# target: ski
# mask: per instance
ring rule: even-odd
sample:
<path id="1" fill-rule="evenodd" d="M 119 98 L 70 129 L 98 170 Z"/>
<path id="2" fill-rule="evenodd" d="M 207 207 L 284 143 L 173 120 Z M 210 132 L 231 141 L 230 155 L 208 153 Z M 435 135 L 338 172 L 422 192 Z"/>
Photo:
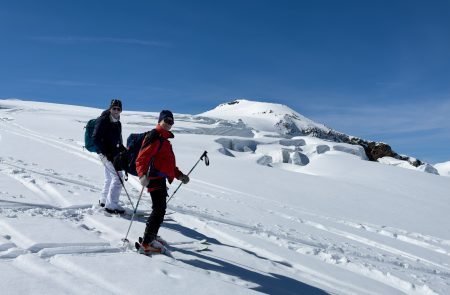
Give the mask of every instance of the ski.
<path id="1" fill-rule="evenodd" d="M 198 246 L 195 242 L 194 244 L 183 244 L 178 246 L 172 247 L 175 250 L 188 250 L 198 252 L 206 251 L 210 249 L 209 248 L 208 245 L 202 244 L 198 244 Z"/>
<path id="2" fill-rule="evenodd" d="M 114 216 L 122 217 L 127 217 L 131 218 L 133 216 L 133 212 L 131 212 L 125 211 L 125 212 L 121 214 L 117 214 L 109 213 L 105 211 L 103 211 L 103 214 L 108 217 L 116 217 Z M 145 218 L 149 216 L 151 214 L 147 212 L 137 212 L 134 216 L 138 218 Z"/>
<path id="3" fill-rule="evenodd" d="M 210 250 L 208 246 L 209 244 L 206 239 L 203 239 L 198 241 L 197 240 L 186 242 L 181 242 L 170 244 L 169 244 L 163 240 L 162 239 L 162 244 L 166 247 L 166 251 L 169 252 L 169 253 L 163 253 L 157 252 L 151 254 L 170 254 L 167 256 L 171 256 L 170 251 L 185 250 L 199 252 Z M 140 237 L 139 237 L 137 242 L 135 242 L 135 246 L 137 251 L 139 252 L 140 246 L 144 238 Z"/>
<path id="4" fill-rule="evenodd" d="M 181 242 L 179 242 L 169 243 L 162 239 L 158 236 L 157 240 L 162 243 L 165 247 L 191 245 L 196 245 L 200 246 L 201 245 L 208 246 L 209 244 L 207 240 L 208 239 L 196 240 Z M 139 243 L 142 243 L 143 239 L 144 238 L 140 237 L 138 239 Z"/>
<path id="5" fill-rule="evenodd" d="M 175 242 L 170 244 L 174 246 L 183 245 L 198 244 L 209 245 L 208 241 L 206 240 L 208 239 L 203 239 L 201 240 L 197 240 L 182 242 Z"/>

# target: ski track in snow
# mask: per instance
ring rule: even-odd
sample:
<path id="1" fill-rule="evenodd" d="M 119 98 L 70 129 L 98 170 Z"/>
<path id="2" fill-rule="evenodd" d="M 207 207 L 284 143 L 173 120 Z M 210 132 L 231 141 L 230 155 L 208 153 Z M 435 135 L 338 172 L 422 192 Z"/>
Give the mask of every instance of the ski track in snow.
<path id="1" fill-rule="evenodd" d="M 49 204 L 56 204 L 65 207 L 71 204 L 49 183 L 33 177 L 29 174 L 22 170 L 13 170 L 8 171 L 2 170 L 1 172 L 11 178 L 19 182 L 42 199 Z"/>
<path id="2" fill-rule="evenodd" d="M 410 233 L 404 230 L 395 228 L 377 225 L 373 225 L 365 223 L 357 223 L 352 221 L 342 220 L 306 211 L 303 209 L 287 206 L 277 201 L 265 199 L 261 197 L 212 184 L 203 181 L 199 181 L 194 179 L 193 182 L 198 182 L 204 185 L 210 186 L 214 190 L 222 195 L 227 194 L 228 196 L 239 195 L 247 197 L 251 197 L 261 202 L 269 202 L 274 204 L 280 208 L 280 212 L 291 211 L 296 215 L 292 216 L 282 213 L 276 212 L 281 217 L 292 220 L 312 226 L 322 230 L 332 232 L 338 235 L 349 235 L 348 238 L 358 240 L 359 238 L 353 236 L 349 233 L 341 232 L 336 229 L 327 229 L 327 227 L 319 223 L 309 222 L 305 222 L 300 218 L 298 216 L 306 215 L 314 218 L 324 220 L 336 224 L 341 224 L 353 228 L 377 234 L 394 239 L 395 239 L 442 254 L 450 256 L 449 250 L 443 248 L 450 245 L 450 241 L 437 238 L 416 233 Z M 202 192 L 198 190 L 194 190 L 186 187 L 185 190 L 189 190 L 198 194 L 202 194 Z M 244 206 L 252 206 L 252 203 L 248 203 Z M 364 243 L 364 238 L 359 239 Z M 242 201 L 244 198 L 240 198 Z"/>
<path id="3" fill-rule="evenodd" d="M 68 177 L 64 177 L 53 171 L 49 171 L 49 169 L 46 171 L 38 171 L 34 169 L 30 169 L 28 166 L 30 165 L 24 165 L 23 161 L 18 160 L 14 164 L 0 158 L 0 167 L 2 165 L 11 167 L 16 168 L 25 172 L 38 175 L 57 180 L 67 183 L 84 187 L 91 189 L 93 191 L 98 192 L 102 189 L 98 186 L 92 185 L 91 183 L 72 179 Z M 79 177 L 83 177 L 81 174 Z"/>
<path id="4" fill-rule="evenodd" d="M 310 255 L 322 260 L 326 263 L 340 266 L 355 273 L 371 278 L 377 277 L 377 280 L 398 289 L 399 291 L 410 292 L 415 289 L 414 285 L 395 276 L 389 273 L 389 268 L 384 273 L 373 268 L 374 265 L 367 265 L 367 261 L 378 262 L 383 262 L 383 264 L 389 264 L 400 267 L 406 267 L 410 270 L 413 269 L 418 272 L 432 275 L 436 272 L 426 267 L 412 267 L 407 263 L 398 262 L 395 254 L 401 253 L 401 256 L 410 260 L 411 264 L 414 260 L 410 254 L 378 244 L 372 241 L 368 242 L 361 239 L 352 239 L 364 244 L 375 245 L 380 249 L 394 254 L 394 256 L 386 257 L 381 260 L 376 256 L 360 254 L 362 250 L 356 247 L 356 250 L 349 251 L 349 246 L 340 245 L 330 241 L 325 241 L 321 243 L 311 241 L 307 239 L 303 239 L 279 234 L 279 231 L 274 231 L 262 228 L 249 226 L 246 224 L 220 218 L 187 209 L 172 208 L 181 213 L 199 217 L 203 220 L 209 220 L 204 224 L 214 228 L 216 233 L 220 236 L 223 225 L 232 227 L 256 236 L 266 242 L 273 243 L 278 246 L 284 247 L 303 255 Z M 230 239 L 232 244 L 244 245 L 244 248 L 249 248 L 260 253 L 260 255 L 269 259 L 274 259 L 263 249 L 244 241 L 235 239 Z M 366 265 L 351 262 L 356 257 L 366 259 Z M 447 268 L 420 258 L 416 258 L 439 268 Z M 450 273 L 446 272 L 439 272 L 445 279 L 450 279 Z M 279 258 L 275 260 L 287 262 L 288 258 Z M 350 234 L 343 236 L 349 238 Z"/>
<path id="5" fill-rule="evenodd" d="M 293 248 L 293 245 L 301 245 L 297 252 L 303 254 L 316 256 L 331 264 L 337 264 L 353 272 L 372 278 L 396 288 L 400 291 L 409 293 L 417 289 L 415 285 L 392 275 L 388 270 L 394 266 L 427 275 L 434 275 L 438 273 L 446 280 L 450 279 L 450 268 L 438 262 L 430 261 L 421 257 L 364 237 L 302 218 L 291 216 L 273 211 L 269 212 L 279 216 L 344 238 L 364 245 L 377 248 L 390 254 L 381 259 L 373 255 L 364 255 L 360 245 L 355 250 L 349 251 L 349 247 L 332 241 L 314 242 L 307 239 L 301 239 L 288 235 L 292 229 L 285 230 L 285 235 L 279 233 L 280 229 L 273 230 L 225 219 L 195 210 L 172 207 L 172 209 L 185 214 L 196 216 L 209 221 L 205 223 L 211 226 L 215 223 L 239 228 L 266 240 L 288 248 Z M 448 251 L 440 247 L 404 235 L 406 231 L 399 229 L 392 229 L 389 235 L 387 230 L 374 230 L 375 226 L 356 226 L 352 221 L 338 220 L 291 207 L 287 208 L 278 202 L 208 183 L 201 181 L 202 186 L 210 186 L 222 195 L 228 194 L 229 198 L 238 194 L 256 199 L 260 202 L 269 202 L 274 203 L 284 212 L 288 209 L 296 213 L 296 216 L 303 215 L 336 223 L 345 225 L 352 229 L 357 229 L 392 238 L 402 237 L 397 240 L 448 256 Z M 373 265 L 356 264 L 352 262 L 355 258 L 367 260 L 390 265 L 384 273 L 373 269 Z M 415 234 L 416 237 L 436 242 L 444 246 L 448 243 L 436 238 Z M 201 195 L 203 192 L 191 188 L 190 191 Z M 255 203 L 246 202 L 243 206 L 250 207 Z M 216 224 L 217 229 L 222 227 Z M 354 247 L 355 243 L 350 245 Z M 419 266 L 411 266 L 417 264 Z"/>
<path id="6" fill-rule="evenodd" d="M 71 208 L 71 203 L 62 194 L 59 190 L 63 190 L 70 194 L 80 194 L 87 191 L 92 192 L 100 192 L 100 188 L 84 181 L 71 179 L 53 171 L 37 171 L 39 168 L 34 165 L 27 164 L 20 160 L 15 160 L 10 157 L 9 161 L 0 158 L 0 173 L 20 183 L 37 196 L 49 206 L 57 208 Z M 30 165 L 35 169 L 29 169 Z M 81 190 L 81 193 L 76 192 Z"/>
<path id="7" fill-rule="evenodd" d="M 202 230 L 212 231 L 223 241 L 255 256 L 276 268 L 283 269 L 339 292 L 353 294 L 376 294 L 370 290 L 365 290 L 318 272 L 301 264 L 300 260 L 290 262 L 294 255 L 311 257 L 327 264 L 339 267 L 352 273 L 380 283 L 407 294 L 436 294 L 428 287 L 420 283 L 419 277 L 424 281 L 432 281 L 432 277 L 438 274 L 448 287 L 450 279 L 450 266 L 420 256 L 420 251 L 412 253 L 396 247 L 405 243 L 419 249 L 447 257 L 450 256 L 450 241 L 391 227 L 335 218 L 293 207 L 288 207 L 277 201 L 192 178 L 192 186 L 183 188 L 199 197 L 209 197 L 259 211 L 264 207 L 258 203 L 269 204 L 272 210 L 263 212 L 291 222 L 291 227 L 248 223 L 244 220 L 235 220 L 225 212 L 208 210 L 182 203 L 181 199 L 176 197 L 168 207 L 176 212 L 172 218 L 174 222 L 187 227 L 192 227 L 201 234 Z M 123 233 L 115 231 L 111 224 L 94 219 L 95 229 L 86 225 L 85 219 L 100 213 L 89 206 L 70 208 L 71 204 L 55 186 L 70 186 L 71 191 L 89 190 L 96 193 L 100 191 L 100 185 L 62 175 L 54 171 L 46 171 L 22 161 L 10 158 L 9 160 L 0 159 L 0 173 L 21 184 L 46 204 L 22 203 L 22 206 L 0 207 L 0 218 L 17 218 L 21 216 L 38 216 L 63 219 L 79 226 L 79 230 L 97 234 L 108 233 L 118 236 Z M 123 253 L 124 249 L 113 245 L 55 245 L 34 250 L 20 248 L 15 241 L 28 239 L 12 229 L 13 235 L 0 235 L 0 260 L 12 260 L 15 267 L 33 276 L 50 281 L 70 294 L 94 292 L 98 294 L 120 293 L 125 294 L 126 290 L 117 289 L 102 279 L 95 279 L 95 274 L 89 273 L 68 261 L 53 258 L 60 255 L 98 255 Z M 0 123 L 5 132 L 44 144 L 87 161 L 101 164 L 94 155 L 82 151 L 80 147 L 26 128 L 12 121 L 3 118 Z M 237 280 L 238 275 L 216 274 L 219 279 L 245 285 L 250 283 Z M 226 247 L 225 242 L 210 245 L 212 253 L 206 252 L 200 256 L 226 260 L 227 258 L 214 256 L 214 247 Z M 275 253 L 259 246 L 265 243 L 282 249 Z M 255 243 L 242 239 L 245 234 L 264 243 Z M 166 261 L 204 272 L 180 261 Z M 150 207 L 149 200 L 143 200 L 144 207 Z M 5 224 L 0 223 L 0 229 L 8 228 Z M 307 233 L 300 230 L 307 228 L 313 229 Z M 386 238 L 391 239 L 393 243 L 384 243 Z M 134 202 L 138 194 L 131 194 Z M 379 250 L 373 255 L 372 247 Z M 411 272 L 408 281 L 406 271 Z M 239 262 L 230 260 L 234 265 Z M 316 232 L 327 233 L 322 235 Z"/>
<path id="8" fill-rule="evenodd" d="M 9 122 L 6 124 L 0 124 L 4 126 L 6 132 L 32 140 L 52 147 L 67 153 L 69 153 L 78 157 L 92 162 L 97 164 L 101 164 L 97 157 L 88 152 L 84 152 L 81 147 L 66 143 L 59 139 L 55 139 L 52 135 L 42 135 L 36 132 L 26 128 L 16 123 Z"/>

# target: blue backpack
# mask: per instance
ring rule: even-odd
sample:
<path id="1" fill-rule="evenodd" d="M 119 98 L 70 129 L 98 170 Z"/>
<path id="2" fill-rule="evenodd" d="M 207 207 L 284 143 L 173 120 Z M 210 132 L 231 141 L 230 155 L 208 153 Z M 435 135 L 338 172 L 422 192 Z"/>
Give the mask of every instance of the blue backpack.
<path id="1" fill-rule="evenodd" d="M 84 128 L 85 130 L 84 140 L 85 142 L 84 148 L 85 148 L 90 152 L 97 152 L 97 148 L 94 142 L 94 140 L 92 136 L 95 128 L 96 120 L 98 119 L 92 119 L 90 120 L 89 120 Z"/>
<path id="2" fill-rule="evenodd" d="M 163 139 L 161 138 L 156 130 L 153 130 L 148 132 L 136 134 L 130 134 L 127 140 L 127 150 L 122 152 L 116 156 L 113 162 L 114 166 L 117 171 L 125 171 L 126 174 L 130 174 L 135 176 L 139 176 L 136 170 L 136 160 L 142 146 L 145 137 L 149 134 L 149 138 L 150 142 L 152 142 L 159 138 L 161 144 L 158 149 L 158 152 L 161 147 Z"/>

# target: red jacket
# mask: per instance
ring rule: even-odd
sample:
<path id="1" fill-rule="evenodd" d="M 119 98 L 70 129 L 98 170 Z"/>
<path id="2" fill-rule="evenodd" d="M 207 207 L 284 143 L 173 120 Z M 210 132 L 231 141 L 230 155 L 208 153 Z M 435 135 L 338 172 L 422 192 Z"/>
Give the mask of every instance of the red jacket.
<path id="1" fill-rule="evenodd" d="M 182 175 L 181 171 L 177 168 L 175 157 L 169 138 L 174 138 L 173 133 L 164 129 L 158 124 L 155 129 L 163 140 L 157 139 L 150 143 L 146 137 L 144 140 L 136 161 L 136 168 L 139 178 L 146 174 L 153 159 L 153 168 L 158 174 L 157 178 L 167 178 L 170 184 L 174 179 Z"/>

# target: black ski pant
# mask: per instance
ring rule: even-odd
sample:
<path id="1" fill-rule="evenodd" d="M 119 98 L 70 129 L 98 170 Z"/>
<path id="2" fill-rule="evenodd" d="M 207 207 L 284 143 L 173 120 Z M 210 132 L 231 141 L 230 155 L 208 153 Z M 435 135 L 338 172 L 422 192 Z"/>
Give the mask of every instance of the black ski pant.
<path id="1" fill-rule="evenodd" d="M 166 204 L 167 190 L 165 187 L 150 192 L 151 197 L 152 201 L 152 211 L 146 223 L 146 228 L 144 233 L 143 242 L 148 244 L 156 238 L 160 227 L 163 221 L 166 210 Z"/>

